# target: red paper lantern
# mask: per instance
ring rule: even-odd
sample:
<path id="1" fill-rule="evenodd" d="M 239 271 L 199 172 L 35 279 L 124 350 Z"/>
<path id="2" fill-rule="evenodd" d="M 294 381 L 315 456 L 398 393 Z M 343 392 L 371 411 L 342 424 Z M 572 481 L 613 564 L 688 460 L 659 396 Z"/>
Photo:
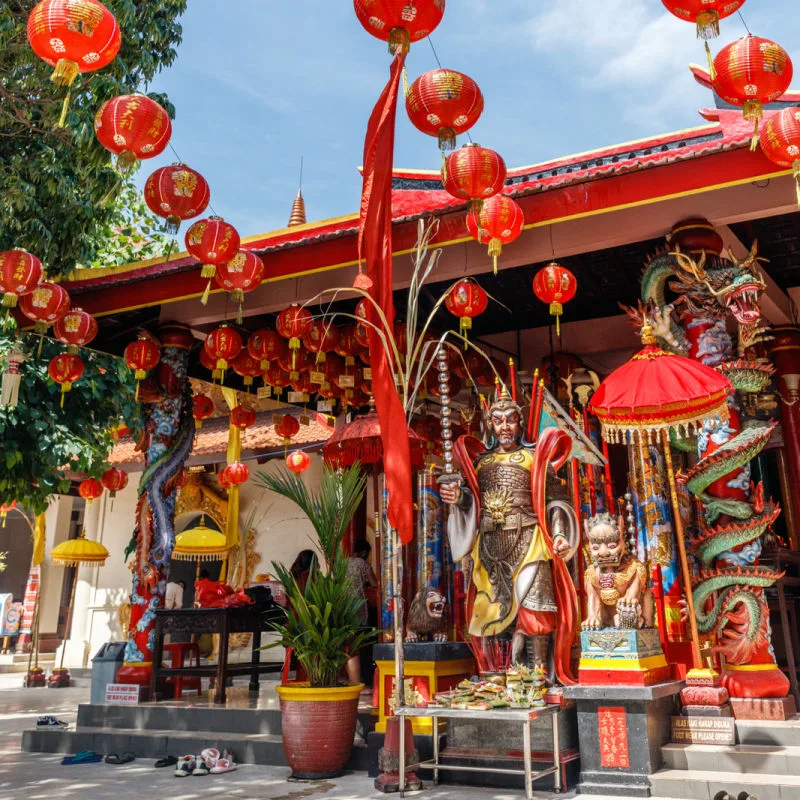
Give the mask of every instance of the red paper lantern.
<path id="1" fill-rule="evenodd" d="M 408 347 L 407 324 L 408 323 L 395 321 L 393 329 L 395 344 L 399 353 L 401 362 L 404 362 L 407 355 Z"/>
<path id="2" fill-rule="evenodd" d="M 355 355 L 360 351 L 362 344 L 358 339 L 356 335 L 356 325 L 347 325 L 340 328 L 339 335 L 339 339 L 334 348 L 334 352 L 343 357 L 345 360 L 345 366 L 352 366 L 355 362 Z"/>
<path id="3" fill-rule="evenodd" d="M 354 0 L 354 10 L 359 21 L 370 34 L 381 40 L 389 42 L 389 53 L 394 54 L 399 46 L 403 51 L 408 51 L 410 44 L 428 36 L 440 23 L 445 9 L 445 0 Z"/>
<path id="4" fill-rule="evenodd" d="M 80 482 L 78 490 L 80 496 L 86 500 L 89 505 L 91 504 L 93 500 L 99 498 L 103 492 L 103 486 L 99 480 L 92 478 L 88 478 Z"/>
<path id="5" fill-rule="evenodd" d="M 161 353 L 159 345 L 145 334 L 140 334 L 139 338 L 126 346 L 124 353 L 124 360 L 128 367 L 133 370 L 136 384 L 135 399 L 138 402 L 139 384 L 146 376 L 159 362 Z"/>
<path id="6" fill-rule="evenodd" d="M 310 370 L 315 366 L 315 358 L 313 354 L 307 350 L 303 349 L 297 351 L 293 351 L 291 357 L 287 355 L 278 359 L 278 364 L 280 368 L 289 374 L 290 380 L 296 380 L 300 373 Z"/>
<path id="7" fill-rule="evenodd" d="M 216 383 L 216 381 L 221 379 L 223 374 L 222 370 L 216 368 L 216 359 L 212 357 L 204 347 L 202 347 L 199 352 L 199 360 L 202 366 L 209 370 L 211 372 L 212 382 Z"/>
<path id="8" fill-rule="evenodd" d="M 488 244 L 488 255 L 493 258 L 494 274 L 497 274 L 497 260 L 502 251 L 502 246 L 515 241 L 521 233 L 524 223 L 524 216 L 521 208 L 513 199 L 501 194 L 497 194 L 485 201 L 480 212 L 470 212 L 467 216 L 467 227 L 471 236 L 482 244 Z"/>
<path id="9" fill-rule="evenodd" d="M 291 386 L 293 391 L 305 396 L 303 402 L 308 402 L 310 394 L 314 392 L 315 388 L 310 379 L 310 374 L 307 372 L 303 372 L 295 379 L 291 381 Z"/>
<path id="10" fill-rule="evenodd" d="M 137 93 L 118 96 L 106 101 L 96 113 L 94 123 L 95 133 L 101 145 L 117 156 L 117 168 L 124 173 L 128 172 L 136 165 L 137 161 L 152 158 L 163 152 L 170 140 L 172 129 L 169 116 L 164 108 L 146 95 Z"/>
<path id="11" fill-rule="evenodd" d="M 294 416 L 288 415 L 284 415 L 281 419 L 276 422 L 274 426 L 277 433 L 283 437 L 284 446 L 287 447 L 291 442 L 291 437 L 297 434 L 299 430 L 299 422 Z"/>
<path id="12" fill-rule="evenodd" d="M 550 314 L 556 317 L 556 331 L 560 336 L 560 316 L 563 311 L 563 304 L 571 300 L 575 295 L 577 288 L 577 283 L 573 274 L 567 269 L 556 262 L 552 262 L 538 271 L 533 281 L 533 291 L 539 300 L 550 305 Z"/>
<path id="13" fill-rule="evenodd" d="M 252 386 L 254 378 L 259 377 L 262 371 L 259 361 L 251 356 L 249 352 L 245 349 L 234 359 L 231 365 L 235 373 L 243 378 L 243 382 L 246 388 Z"/>
<path id="14" fill-rule="evenodd" d="M 287 455 L 285 460 L 287 468 L 293 472 L 299 474 L 307 470 L 311 463 L 311 458 L 305 451 L 299 450 L 295 450 Z"/>
<path id="15" fill-rule="evenodd" d="M 231 486 L 228 474 L 225 467 L 218 473 L 217 478 L 218 482 L 221 488 L 228 490 Z"/>
<path id="16" fill-rule="evenodd" d="M 202 278 L 213 279 L 216 273 L 216 266 L 230 260 L 238 253 L 240 245 L 240 235 L 234 226 L 220 217 L 213 216 L 196 221 L 190 226 L 185 235 L 185 244 L 188 253 L 202 264 L 201 273 Z"/>
<path id="17" fill-rule="evenodd" d="M 682 20 L 696 23 L 697 37 L 705 40 L 719 36 L 719 20 L 735 13 L 744 4 L 745 0 L 662 0 L 663 4 L 670 13 Z"/>
<path id="18" fill-rule="evenodd" d="M 197 394 L 192 399 L 192 411 L 195 422 L 196 429 L 201 429 L 203 420 L 210 418 L 213 414 L 215 410 L 215 406 L 211 398 L 204 394 Z"/>
<path id="19" fill-rule="evenodd" d="M 284 371 L 278 362 L 271 364 L 264 374 L 264 380 L 267 385 L 271 386 L 275 395 L 280 396 L 284 387 L 289 386 L 290 380 L 288 372 Z"/>
<path id="20" fill-rule="evenodd" d="M 145 202 L 154 213 L 166 219 L 165 230 L 170 233 L 177 233 L 181 221 L 196 217 L 204 211 L 210 201 L 210 190 L 207 182 L 200 173 L 181 163 L 178 163 L 155 170 L 148 178 L 145 184 L 144 193 Z"/>
<path id="21" fill-rule="evenodd" d="M 249 338 L 247 344 L 248 353 L 255 359 L 259 361 L 261 371 L 267 370 L 271 362 L 288 355 L 288 347 L 285 339 L 272 329 L 261 329 L 252 333 Z"/>
<path id="22" fill-rule="evenodd" d="M 310 331 L 313 319 L 311 313 L 305 308 L 295 304 L 281 311 L 276 320 L 276 328 L 279 334 L 289 340 L 289 347 L 292 352 L 292 369 L 294 372 L 294 365 L 297 351 L 301 348 L 301 340 Z"/>
<path id="23" fill-rule="evenodd" d="M 459 317 L 461 334 L 466 338 L 468 332 L 472 327 L 472 319 L 485 311 L 488 305 L 488 295 L 477 283 L 470 279 L 464 279 L 459 281 L 451 288 L 446 297 L 445 304 L 448 310 L 455 316 Z M 465 340 L 465 349 L 468 347 Z"/>
<path id="24" fill-rule="evenodd" d="M 736 106 L 743 106 L 743 117 L 755 125 L 750 149 L 755 149 L 758 141 L 758 124 L 763 114 L 762 104 L 777 100 L 789 87 L 793 72 L 792 63 L 788 54 L 781 46 L 770 40 L 749 34 L 721 49 L 713 63 L 715 73 L 712 77 L 712 84 L 715 91 L 724 101 Z"/>
<path id="25" fill-rule="evenodd" d="M 242 307 L 245 293 L 255 290 L 262 282 L 265 270 L 263 260 L 251 251 L 239 250 L 235 256 L 228 261 L 218 265 L 214 279 L 219 287 L 230 292 L 232 302 L 238 304 L 237 323 L 242 324 Z"/>
<path id="26" fill-rule="evenodd" d="M 18 298 L 30 294 L 41 281 L 43 270 L 41 262 L 36 256 L 20 248 L 7 251 L 0 252 L 0 293 L 4 293 L 2 305 L 9 308 L 17 306 Z"/>
<path id="27" fill-rule="evenodd" d="M 793 107 L 783 109 L 777 113 L 770 116 L 763 123 L 760 130 L 760 141 L 763 152 L 771 161 L 781 167 L 792 168 L 797 190 L 797 201 L 800 206 L 800 107 Z"/>
<path id="28" fill-rule="evenodd" d="M 128 476 L 127 472 L 119 468 L 109 468 L 100 478 L 103 487 L 109 491 L 111 499 L 115 497 L 117 492 L 125 489 L 128 483 Z"/>
<path id="29" fill-rule="evenodd" d="M 62 353 L 55 356 L 48 364 L 48 374 L 51 380 L 61 385 L 61 407 L 63 407 L 65 393 L 71 391 L 73 384 L 84 374 L 84 364 L 79 356 L 68 353 Z"/>
<path id="30" fill-rule="evenodd" d="M 235 461 L 224 468 L 220 474 L 220 484 L 225 486 L 225 488 L 236 487 L 246 482 L 249 477 L 249 467 L 244 463 L 240 461 Z"/>
<path id="31" fill-rule="evenodd" d="M 502 189 L 507 177 L 506 164 L 499 154 L 492 150 L 475 143 L 468 143 L 449 155 L 442 170 L 442 184 L 447 191 L 456 198 L 469 200 L 469 211 L 480 211 L 484 200 L 499 193 Z"/>
<path id="32" fill-rule="evenodd" d="M 312 320 L 310 331 L 303 337 L 303 343 L 308 350 L 317 354 L 316 359 L 317 363 L 323 363 L 326 359 L 326 354 L 335 348 L 340 338 L 339 329 L 328 320 L 320 319 Z"/>
<path id="33" fill-rule="evenodd" d="M 468 130 L 477 122 L 484 108 L 483 96 L 477 84 L 468 75 L 452 70 L 441 68 L 424 73 L 412 83 L 406 95 L 406 107 L 408 115 L 413 125 L 422 132 L 438 138 L 439 146 L 442 151 L 451 150 L 455 147 L 457 135 Z"/>
<path id="34" fill-rule="evenodd" d="M 60 319 L 68 312 L 70 305 L 70 299 L 68 293 L 61 285 L 49 282 L 41 282 L 29 293 L 21 297 L 19 301 L 19 308 L 25 316 L 36 323 L 34 327 L 35 332 L 41 334 L 46 333 L 48 327 Z"/>
<path id="35" fill-rule="evenodd" d="M 98 330 L 97 322 L 92 315 L 79 308 L 72 308 L 59 320 L 54 323 L 53 334 L 57 340 L 67 345 L 67 353 L 76 353 L 78 348 L 87 345 L 96 337 Z"/>
<path id="36" fill-rule="evenodd" d="M 240 334 L 234 329 L 223 323 L 217 328 L 208 334 L 204 343 L 204 347 L 208 353 L 215 361 L 216 368 L 224 372 L 228 367 L 228 363 L 237 357 L 242 350 L 243 345 Z"/>
<path id="37" fill-rule="evenodd" d="M 243 431 L 252 426 L 256 423 L 256 413 L 254 409 L 248 406 L 241 405 L 237 405 L 230 411 L 230 424 L 238 428 Z"/>

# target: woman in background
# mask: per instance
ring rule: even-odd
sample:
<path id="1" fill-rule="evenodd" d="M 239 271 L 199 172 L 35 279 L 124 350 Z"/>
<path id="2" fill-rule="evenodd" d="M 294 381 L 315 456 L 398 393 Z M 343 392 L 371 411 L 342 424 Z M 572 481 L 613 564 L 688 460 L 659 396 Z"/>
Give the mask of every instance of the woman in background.
<path id="1" fill-rule="evenodd" d="M 353 553 L 348 559 L 347 576 L 350 580 L 351 592 L 363 601 L 360 610 L 362 626 L 366 627 L 368 623 L 368 610 L 366 592 L 367 587 L 377 588 L 377 579 L 368 559 L 372 547 L 365 538 L 357 538 L 353 544 Z M 350 656 L 346 665 L 348 680 L 352 683 L 359 683 L 361 679 L 360 655 L 357 653 Z"/>

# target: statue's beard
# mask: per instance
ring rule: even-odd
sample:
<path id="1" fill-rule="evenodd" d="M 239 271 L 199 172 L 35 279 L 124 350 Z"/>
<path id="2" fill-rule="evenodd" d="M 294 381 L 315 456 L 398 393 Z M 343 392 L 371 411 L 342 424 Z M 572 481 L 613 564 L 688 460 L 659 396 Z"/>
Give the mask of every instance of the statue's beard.
<path id="1" fill-rule="evenodd" d="M 512 434 L 498 434 L 497 437 L 499 443 L 504 445 L 516 443 L 517 437 Z"/>

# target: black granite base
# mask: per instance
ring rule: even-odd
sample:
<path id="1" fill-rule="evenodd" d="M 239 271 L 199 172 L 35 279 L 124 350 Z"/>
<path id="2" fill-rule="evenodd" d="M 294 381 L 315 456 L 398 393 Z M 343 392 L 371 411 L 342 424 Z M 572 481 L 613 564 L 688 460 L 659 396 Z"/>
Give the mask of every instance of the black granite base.
<path id="1" fill-rule="evenodd" d="M 462 642 L 405 642 L 403 647 L 404 657 L 406 661 L 438 661 L 472 659 L 472 653 L 467 644 Z M 373 660 L 378 661 L 382 660 L 389 661 L 394 659 L 395 654 L 394 643 L 381 643 L 373 646 Z"/>
<path id="2" fill-rule="evenodd" d="M 683 686 L 682 681 L 670 681 L 645 687 L 627 686 L 576 686 L 564 688 L 564 696 L 576 700 L 581 759 L 581 769 L 578 790 L 582 793 L 634 797 L 647 797 L 651 795 L 649 776 L 662 766 L 661 746 L 670 740 L 670 717 L 679 711 L 678 695 Z"/>

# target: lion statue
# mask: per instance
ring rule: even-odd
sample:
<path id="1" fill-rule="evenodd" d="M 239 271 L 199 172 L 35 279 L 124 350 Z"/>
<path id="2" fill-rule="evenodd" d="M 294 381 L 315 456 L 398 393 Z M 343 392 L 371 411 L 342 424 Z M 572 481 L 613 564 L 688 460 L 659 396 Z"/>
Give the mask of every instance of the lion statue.
<path id="1" fill-rule="evenodd" d="M 410 606 L 407 618 L 405 642 L 416 642 L 430 637 L 434 642 L 443 642 L 447 641 L 446 629 L 447 621 L 445 614 L 447 600 L 440 592 L 430 587 L 423 587 L 417 593 Z"/>
<path id="2" fill-rule="evenodd" d="M 585 570 L 584 585 L 587 597 L 587 617 L 582 626 L 584 630 L 598 630 L 606 628 L 636 629 L 653 626 L 654 602 L 652 592 L 648 589 L 647 570 L 644 564 L 629 552 L 625 536 L 624 517 L 617 518 L 607 513 L 600 513 L 584 521 L 587 554 L 592 564 Z"/>

